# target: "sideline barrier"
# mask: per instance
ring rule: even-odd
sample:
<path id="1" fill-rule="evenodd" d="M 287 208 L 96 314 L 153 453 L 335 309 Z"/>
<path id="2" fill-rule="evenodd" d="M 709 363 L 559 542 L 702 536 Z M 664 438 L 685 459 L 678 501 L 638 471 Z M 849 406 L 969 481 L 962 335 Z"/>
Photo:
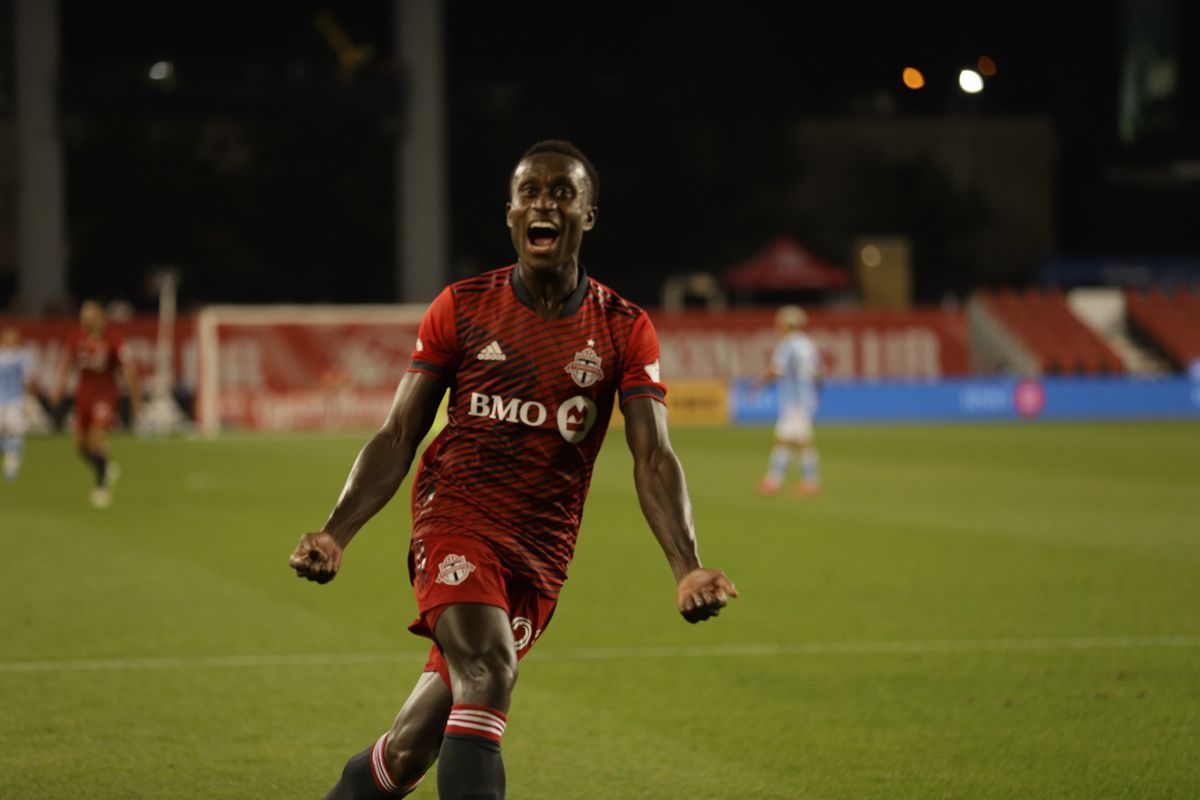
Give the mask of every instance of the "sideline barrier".
<path id="1" fill-rule="evenodd" d="M 222 421 L 228 427 L 267 430 L 372 426 L 385 416 L 414 344 L 421 307 L 271 307 L 210 308 L 198 316 L 181 316 L 175 329 L 174 388 L 185 399 L 200 391 L 201 419 L 213 433 Z M 812 319 L 831 380 L 823 391 L 819 422 L 918 422 L 1041 419 L 1159 419 L 1200 417 L 1200 374 L 1157 379 L 1113 378 L 1049 378 L 1041 379 L 945 377 L 966 368 L 965 341 L 960 341 L 960 314 L 882 315 L 813 312 Z M 726 314 L 657 315 L 673 425 L 768 424 L 776 418 L 773 387 L 751 397 L 745 379 L 726 389 L 724 376 L 761 373 L 774 340 L 769 311 Z M 35 360 L 35 388 L 47 392 L 64 354 L 63 343 L 78 325 L 74 319 L 0 319 L 18 325 Z M 147 387 L 154 371 L 157 322 L 148 316 L 112 325 L 124 338 Z M 871 374 L 889 380 L 860 380 Z"/>
<path id="2" fill-rule="evenodd" d="M 929 382 L 827 383 L 822 392 L 818 423 L 990 421 L 1019 420 L 1113 420 L 1200 419 L 1200 382 L 1182 376 L 1153 379 L 1110 378 L 978 379 L 951 379 Z M 777 397 L 774 386 L 753 393 L 749 381 L 738 381 L 731 388 L 732 421 L 736 424 L 769 424 L 775 421 Z"/>
<path id="3" fill-rule="evenodd" d="M 668 383 L 667 403 L 671 425 L 683 427 L 725 426 L 729 424 L 731 417 L 730 405 L 731 393 L 726 382 L 718 380 L 688 380 L 684 379 Z M 612 427 L 623 427 L 624 421 L 622 412 L 614 411 L 611 421 Z"/>

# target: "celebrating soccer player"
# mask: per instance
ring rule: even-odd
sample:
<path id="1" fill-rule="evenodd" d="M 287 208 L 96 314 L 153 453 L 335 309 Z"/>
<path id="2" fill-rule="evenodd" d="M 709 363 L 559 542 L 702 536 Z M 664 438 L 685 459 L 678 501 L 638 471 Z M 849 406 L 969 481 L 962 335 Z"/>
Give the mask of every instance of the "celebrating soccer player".
<path id="1" fill-rule="evenodd" d="M 419 614 L 409 630 L 433 640 L 425 670 L 388 732 L 350 760 L 326 800 L 399 797 L 410 793 L 436 759 L 440 798 L 504 798 L 505 778 L 500 749 L 519 663 L 548 625 L 572 558 L 593 466 L 618 398 L 635 464 L 635 485 L 643 513 L 663 549 L 675 579 L 677 610 L 691 623 L 714 617 L 737 590 L 724 573 L 700 565 L 683 471 L 669 442 L 656 334 L 647 314 L 586 274 L 578 259 L 582 236 L 596 224 L 598 177 L 587 156 L 565 141 L 543 141 L 528 149 L 512 171 L 506 217 L 518 263 L 452 284 L 433 301 L 421 323 L 413 357 L 385 424 L 360 452 L 335 507 L 321 531 L 304 535 L 289 562 L 298 575 L 322 584 L 334 578 L 352 536 L 396 493 L 448 387 L 449 423 L 422 455 L 412 488 L 413 528 L 408 563 Z"/>
<path id="2" fill-rule="evenodd" d="M 119 397 L 117 373 L 122 373 L 130 399 L 132 415 L 136 418 L 140 410 L 141 398 L 136 371 L 128 358 L 122 337 L 108 329 L 104 312 L 99 303 L 89 299 L 80 306 L 81 330 L 71 337 L 50 400 L 56 408 L 62 398 L 68 375 L 73 370 L 77 370 L 79 376 L 74 403 L 75 424 L 73 431 L 74 442 L 80 454 L 94 471 L 95 481 L 90 497 L 92 504 L 99 509 L 110 506 L 119 468 L 108 457 L 108 431 L 117 422 Z"/>

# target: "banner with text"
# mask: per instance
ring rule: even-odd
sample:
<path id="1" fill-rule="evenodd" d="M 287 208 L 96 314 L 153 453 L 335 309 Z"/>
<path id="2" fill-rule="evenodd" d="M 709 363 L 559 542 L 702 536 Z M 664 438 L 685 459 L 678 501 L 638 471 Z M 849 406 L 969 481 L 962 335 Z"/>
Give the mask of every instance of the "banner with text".
<path id="1" fill-rule="evenodd" d="M 961 312 L 934 310 L 901 311 L 868 310 L 810 311 L 807 330 L 819 347 L 825 378 L 832 380 L 931 379 L 968 374 L 970 362 L 966 317 Z M 758 377 L 765 371 L 771 351 L 780 336 L 774 329 L 774 312 L 770 310 L 749 310 L 745 311 L 662 313 L 651 314 L 661 342 L 662 373 L 669 386 L 672 379 L 706 380 Z"/>

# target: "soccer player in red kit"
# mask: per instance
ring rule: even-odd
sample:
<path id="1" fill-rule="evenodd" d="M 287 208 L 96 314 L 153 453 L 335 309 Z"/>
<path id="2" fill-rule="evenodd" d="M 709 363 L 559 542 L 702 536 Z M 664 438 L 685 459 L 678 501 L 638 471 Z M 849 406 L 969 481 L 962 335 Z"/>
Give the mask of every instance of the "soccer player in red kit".
<path id="1" fill-rule="evenodd" d="M 78 370 L 78 380 L 74 403 L 75 422 L 73 436 L 76 448 L 95 472 L 95 484 L 90 496 L 93 506 L 104 508 L 110 505 L 119 467 L 108 459 L 108 431 L 117 422 L 119 402 L 118 371 L 123 375 L 130 398 L 132 412 L 135 418 L 140 411 L 141 399 L 137 375 L 128 357 L 123 338 L 108 329 L 103 309 L 97 301 L 87 300 L 80 306 L 81 329 L 68 340 L 65 356 L 49 401 L 55 406 L 61 401 L 69 372 Z"/>
<path id="2" fill-rule="evenodd" d="M 578 261 L 582 235 L 595 225 L 598 179 L 588 159 L 570 143 L 546 140 L 524 153 L 511 177 L 507 218 L 518 264 L 454 283 L 435 298 L 421 324 L 411 365 L 401 381 L 387 422 L 360 452 L 343 491 L 321 532 L 304 534 L 289 563 L 298 575 L 323 584 L 336 576 L 345 547 L 365 522 L 385 505 L 401 484 L 447 388 L 450 392 L 448 425 L 422 455 L 412 491 L 413 528 L 408 563 L 419 615 L 409 629 L 434 641 L 425 670 L 389 731 L 349 761 L 326 800 L 401 797 L 411 792 L 436 759 L 440 798 L 503 799 L 506 781 L 499 747 L 519 663 L 549 623 L 574 550 L 592 470 L 615 404 L 619 399 L 635 464 L 635 484 L 642 510 L 675 575 L 677 609 L 691 623 L 715 616 L 737 590 L 723 573 L 700 565 L 683 472 L 669 442 L 656 334 L 647 314 L 587 275 Z"/>

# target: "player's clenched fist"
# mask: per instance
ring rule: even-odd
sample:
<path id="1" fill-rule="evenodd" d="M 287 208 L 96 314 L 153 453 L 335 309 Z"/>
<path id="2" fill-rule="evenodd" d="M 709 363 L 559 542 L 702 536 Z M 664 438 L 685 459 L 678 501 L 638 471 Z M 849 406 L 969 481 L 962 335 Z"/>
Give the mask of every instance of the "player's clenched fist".
<path id="1" fill-rule="evenodd" d="M 698 568 L 684 576 L 679 582 L 677 588 L 677 603 L 680 612 L 688 622 L 695 623 L 718 615 L 721 608 L 726 606 L 728 597 L 737 597 L 738 593 L 732 581 L 720 570 Z"/>
<path id="2" fill-rule="evenodd" d="M 304 534 L 289 561 L 290 567 L 296 571 L 297 576 L 322 584 L 329 582 L 335 577 L 339 568 L 343 550 L 330 534 L 322 532 Z"/>

